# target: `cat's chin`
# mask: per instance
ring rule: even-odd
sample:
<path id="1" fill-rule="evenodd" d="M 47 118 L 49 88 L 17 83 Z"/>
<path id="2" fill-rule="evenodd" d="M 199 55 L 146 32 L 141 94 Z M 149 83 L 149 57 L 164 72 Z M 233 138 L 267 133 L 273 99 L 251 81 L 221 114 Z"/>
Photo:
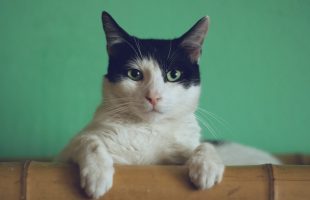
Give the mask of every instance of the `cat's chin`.
<path id="1" fill-rule="evenodd" d="M 143 121 L 150 122 L 157 122 L 161 120 L 162 118 L 163 120 L 164 114 L 158 111 L 151 110 L 153 111 L 149 111 L 144 113 L 140 115 L 140 117 Z"/>

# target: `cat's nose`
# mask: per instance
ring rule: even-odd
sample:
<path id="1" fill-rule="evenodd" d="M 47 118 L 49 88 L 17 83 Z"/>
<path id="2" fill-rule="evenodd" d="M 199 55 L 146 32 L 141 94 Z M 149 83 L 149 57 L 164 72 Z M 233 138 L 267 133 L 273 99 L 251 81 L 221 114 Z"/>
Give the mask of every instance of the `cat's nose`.
<path id="1" fill-rule="evenodd" d="M 155 106 L 161 98 L 162 97 L 156 96 L 147 96 L 145 97 L 148 102 L 153 106 Z"/>

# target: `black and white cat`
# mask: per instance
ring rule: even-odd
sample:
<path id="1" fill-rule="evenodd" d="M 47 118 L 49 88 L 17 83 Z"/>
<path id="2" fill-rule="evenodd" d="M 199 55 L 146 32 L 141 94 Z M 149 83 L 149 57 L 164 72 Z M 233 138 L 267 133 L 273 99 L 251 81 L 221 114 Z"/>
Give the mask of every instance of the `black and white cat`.
<path id="1" fill-rule="evenodd" d="M 280 163 L 268 153 L 234 143 L 226 143 L 214 146 L 210 143 L 200 143 L 200 128 L 194 114 L 197 107 L 200 94 L 200 76 L 198 63 L 204 38 L 208 30 L 209 18 L 204 16 L 188 31 L 180 37 L 172 40 L 139 39 L 126 33 L 113 19 L 107 12 L 102 12 L 102 18 L 103 26 L 106 36 L 109 59 L 108 71 L 104 79 L 103 102 L 98 108 L 91 123 L 76 136 L 64 150 L 61 155 L 63 161 L 71 160 L 79 165 L 81 185 L 89 196 L 97 198 L 105 194 L 112 186 L 114 170 L 113 164 L 184 164 L 188 167 L 190 180 L 200 189 L 209 188 L 220 182 L 223 176 L 225 165 L 235 165 L 273 163 Z"/>

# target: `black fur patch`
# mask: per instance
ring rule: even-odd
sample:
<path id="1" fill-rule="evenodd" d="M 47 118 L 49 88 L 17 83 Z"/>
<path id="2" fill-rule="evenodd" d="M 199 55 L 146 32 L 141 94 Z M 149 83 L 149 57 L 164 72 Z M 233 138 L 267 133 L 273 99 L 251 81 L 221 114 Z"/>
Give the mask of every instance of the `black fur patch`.
<path id="1" fill-rule="evenodd" d="M 125 43 L 120 43 L 113 46 L 113 54 L 110 54 L 109 59 L 108 72 L 106 76 L 111 82 L 116 82 L 121 80 L 127 77 L 128 63 L 136 58 L 139 58 L 142 54 L 142 57 L 149 57 L 157 61 L 162 72 L 163 78 L 166 83 L 167 81 L 166 75 L 168 71 L 175 69 L 180 70 L 182 74 L 181 78 L 175 83 L 182 84 L 186 89 L 192 85 L 199 85 L 200 83 L 199 67 L 198 63 L 193 63 L 189 57 L 184 49 L 178 47 L 178 39 L 170 40 L 140 39 L 131 37 L 128 41 L 131 44 Z"/>
<path id="2" fill-rule="evenodd" d="M 200 84 L 200 77 L 198 61 L 201 52 L 201 48 L 203 41 L 208 29 L 208 18 L 204 17 L 197 22 L 192 28 L 179 38 L 170 40 L 152 39 L 140 39 L 130 35 L 118 25 L 114 19 L 106 12 L 102 12 L 102 17 L 103 27 L 106 35 L 109 58 L 108 71 L 106 76 L 110 82 L 117 82 L 123 79 L 127 78 L 127 72 L 130 67 L 129 63 L 137 58 L 142 57 L 150 58 L 156 60 L 162 72 L 163 80 L 167 83 L 167 73 L 171 70 L 177 70 L 181 71 L 181 78 L 174 83 L 183 85 L 186 89 L 191 86 Z"/>

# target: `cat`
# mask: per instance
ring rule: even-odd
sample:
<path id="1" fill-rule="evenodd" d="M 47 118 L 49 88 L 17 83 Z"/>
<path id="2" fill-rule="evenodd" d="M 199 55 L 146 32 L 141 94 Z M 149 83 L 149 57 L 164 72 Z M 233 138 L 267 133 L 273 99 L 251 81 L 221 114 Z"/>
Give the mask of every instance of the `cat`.
<path id="1" fill-rule="evenodd" d="M 80 178 L 81 186 L 91 198 L 97 198 L 103 195 L 112 187 L 114 170 L 113 164 L 137 165 L 166 164 L 184 164 L 188 167 L 190 179 L 194 185 L 201 189 L 210 188 L 221 181 L 224 173 L 225 165 L 260 164 L 265 163 L 280 163 L 277 159 L 262 151 L 234 143 L 226 142 L 215 145 L 207 142 L 200 142 L 200 127 L 194 114 L 198 104 L 200 93 L 200 85 L 199 60 L 202 50 L 203 42 L 208 30 L 209 20 L 207 16 L 202 18 L 182 36 L 171 40 L 147 39 L 140 39 L 127 33 L 105 10 L 102 14 L 102 21 L 107 43 L 107 50 L 109 58 L 108 69 L 103 82 L 103 100 L 97 109 L 92 120 L 65 148 L 61 154 L 61 160 L 74 162 L 78 164 L 80 171 Z"/>

